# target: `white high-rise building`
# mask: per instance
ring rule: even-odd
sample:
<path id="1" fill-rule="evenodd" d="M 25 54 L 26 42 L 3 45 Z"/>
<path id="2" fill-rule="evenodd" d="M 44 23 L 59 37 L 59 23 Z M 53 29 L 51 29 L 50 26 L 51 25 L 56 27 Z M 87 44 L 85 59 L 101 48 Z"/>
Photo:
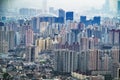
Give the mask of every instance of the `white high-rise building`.
<path id="1" fill-rule="evenodd" d="M 120 5 L 119 0 L 105 0 L 105 4 L 103 5 L 103 9 L 104 11 L 113 15 L 117 15 L 115 14 L 119 12 L 119 5 L 118 7 L 119 3 Z"/>
<path id="2" fill-rule="evenodd" d="M 117 11 L 119 15 L 120 12 L 120 0 L 118 0 L 117 3 Z"/>
<path id="3" fill-rule="evenodd" d="M 117 0 L 109 0 L 109 4 L 110 6 L 109 7 L 110 11 L 116 13 L 117 11 Z"/>
<path id="4" fill-rule="evenodd" d="M 48 10 L 47 5 L 47 0 L 43 0 L 43 5 L 42 3 L 43 9 L 43 13 L 47 13 L 48 12 L 47 8 Z"/>

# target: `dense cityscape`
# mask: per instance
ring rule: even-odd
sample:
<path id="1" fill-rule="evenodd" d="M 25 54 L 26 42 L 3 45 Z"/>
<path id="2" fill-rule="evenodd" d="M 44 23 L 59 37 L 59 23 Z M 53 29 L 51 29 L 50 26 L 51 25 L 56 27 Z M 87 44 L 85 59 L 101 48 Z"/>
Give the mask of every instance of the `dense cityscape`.
<path id="1" fill-rule="evenodd" d="M 43 0 L 43 9 L 23 8 L 16 10 L 9 10 L 6 8 L 1 7 L 0 10 L 0 80 L 120 80 L 120 15 L 119 17 L 120 9 L 120 0 L 106 0 L 103 9 L 99 9 L 89 10 L 83 13 L 77 13 L 73 11 L 67 11 L 61 8 L 55 10 L 54 7 L 47 7 L 47 0 Z"/>

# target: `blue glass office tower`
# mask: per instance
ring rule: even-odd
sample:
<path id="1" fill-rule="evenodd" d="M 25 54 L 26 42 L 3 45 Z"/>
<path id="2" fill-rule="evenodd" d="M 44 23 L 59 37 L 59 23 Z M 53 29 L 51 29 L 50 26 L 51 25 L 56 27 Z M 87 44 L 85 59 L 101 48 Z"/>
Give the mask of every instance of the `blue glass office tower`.
<path id="1" fill-rule="evenodd" d="M 65 11 L 63 9 L 59 9 L 59 17 L 61 17 L 65 18 Z"/>
<path id="2" fill-rule="evenodd" d="M 32 19 L 32 28 L 35 33 L 37 32 L 37 18 L 35 17 L 33 18 Z"/>
<path id="3" fill-rule="evenodd" d="M 70 20 L 73 21 L 73 19 L 74 15 L 73 17 L 74 13 L 72 11 L 70 12 L 66 12 L 66 20 Z"/>
<path id="4" fill-rule="evenodd" d="M 80 22 L 84 23 L 85 25 L 86 21 L 86 16 L 80 16 Z"/>
<path id="5" fill-rule="evenodd" d="M 0 22 L 0 26 L 4 26 L 4 23 L 2 22 Z"/>
<path id="6" fill-rule="evenodd" d="M 19 25 L 22 26 L 23 22 L 24 24 L 24 19 L 19 19 L 21 20 L 18 20 Z"/>
<path id="7" fill-rule="evenodd" d="M 63 9 L 59 9 L 59 15 L 58 20 L 60 23 L 64 23 L 65 15 L 65 11 Z"/>
<path id="8" fill-rule="evenodd" d="M 99 16 L 95 16 L 93 19 L 93 24 L 97 24 L 100 25 L 101 17 Z"/>

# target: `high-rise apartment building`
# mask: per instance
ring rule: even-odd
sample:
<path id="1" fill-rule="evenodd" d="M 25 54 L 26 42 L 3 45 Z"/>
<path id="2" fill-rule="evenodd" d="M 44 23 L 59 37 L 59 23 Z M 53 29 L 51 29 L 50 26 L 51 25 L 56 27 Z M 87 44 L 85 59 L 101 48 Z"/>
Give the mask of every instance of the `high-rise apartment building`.
<path id="1" fill-rule="evenodd" d="M 120 43 L 120 30 L 118 30 L 112 29 L 114 30 L 110 30 L 109 33 L 109 43 L 113 45 L 119 45 Z"/>
<path id="2" fill-rule="evenodd" d="M 8 51 L 8 47 L 7 36 L 7 32 L 5 30 L 4 23 L 0 22 L 0 53 L 7 53 Z"/>
<path id="3" fill-rule="evenodd" d="M 41 52 L 44 48 L 45 43 L 44 42 L 43 38 L 39 38 L 41 39 L 37 39 L 35 44 L 38 48 L 38 52 Z"/>
<path id="4" fill-rule="evenodd" d="M 111 54 L 113 59 L 113 63 L 119 63 L 120 61 L 119 55 L 120 55 L 119 51 L 119 47 L 117 46 L 113 46 L 113 48 L 111 50 Z"/>
<path id="5" fill-rule="evenodd" d="M 105 53 L 103 57 L 100 58 L 102 58 L 101 65 L 102 63 L 101 68 L 101 70 L 108 71 L 112 70 L 111 69 L 111 67 L 112 63 L 111 65 L 112 59 L 109 55 Z"/>
<path id="6" fill-rule="evenodd" d="M 8 52 L 8 48 L 7 35 L 5 31 L 0 30 L 0 53 L 7 53 Z"/>
<path id="7" fill-rule="evenodd" d="M 27 22 L 24 22 L 20 28 L 20 32 L 21 38 L 20 36 L 21 43 L 25 45 L 26 43 L 26 31 L 29 31 L 27 30 L 32 29 L 30 23 L 30 21 L 25 21 Z"/>
<path id="8" fill-rule="evenodd" d="M 78 68 L 79 72 L 83 73 L 87 73 L 88 69 L 88 59 L 89 61 L 88 56 L 88 51 L 83 51 L 79 53 L 78 56 Z"/>
<path id="9" fill-rule="evenodd" d="M 58 49 L 60 50 L 55 50 L 54 53 L 55 56 L 54 61 L 55 61 L 54 64 L 54 70 L 60 72 L 64 72 L 69 73 L 77 70 L 77 53 L 74 51 L 69 50 L 65 49 Z"/>
<path id="10" fill-rule="evenodd" d="M 26 34 L 25 39 L 26 37 L 25 41 L 26 39 L 26 46 L 29 46 L 33 44 L 33 34 L 34 36 L 33 31 L 32 29 L 28 29 L 27 31 L 26 29 Z"/>
<path id="11" fill-rule="evenodd" d="M 111 64 L 112 65 L 111 61 L 112 62 L 111 49 L 105 49 L 103 50 L 98 50 L 98 62 L 99 60 L 98 65 L 98 70 L 102 70 L 101 71 L 103 70 L 106 71 L 110 71 L 112 68 Z M 106 48 L 108 48 L 107 46 Z M 104 46 L 104 48 L 105 48 L 105 47 Z"/>
<path id="12" fill-rule="evenodd" d="M 99 57 L 98 59 L 97 49 L 90 49 L 89 52 L 88 56 L 89 54 L 88 67 L 89 70 L 94 70 L 92 71 L 97 70 L 98 62 Z"/>
<path id="13" fill-rule="evenodd" d="M 52 39 L 50 39 L 49 37 L 44 39 L 43 38 L 37 39 L 35 44 L 38 48 L 38 52 L 45 51 L 43 50 L 48 50 L 52 49 Z"/>
<path id="14" fill-rule="evenodd" d="M 84 37 L 80 39 L 80 43 L 81 47 L 80 46 L 81 49 L 79 50 L 83 51 L 87 51 L 89 48 L 88 44 L 89 46 L 89 38 L 85 37 Z"/>
<path id="15" fill-rule="evenodd" d="M 38 57 L 37 47 L 33 46 L 27 46 L 26 49 L 26 54 L 25 52 L 26 57 L 25 55 L 26 61 L 31 62 L 37 61 Z"/>
<path id="16" fill-rule="evenodd" d="M 7 38 L 9 47 L 9 51 L 10 50 L 14 49 L 15 45 L 15 32 L 13 31 L 8 31 L 7 34 Z"/>
<path id="17" fill-rule="evenodd" d="M 45 44 L 46 42 L 45 46 L 46 44 L 46 50 L 48 50 L 52 49 L 52 38 L 51 40 L 49 36 L 48 38 L 45 39 Z"/>
<path id="18" fill-rule="evenodd" d="M 15 32 L 15 46 L 16 46 L 20 45 L 20 36 L 21 36 L 19 32 Z"/>

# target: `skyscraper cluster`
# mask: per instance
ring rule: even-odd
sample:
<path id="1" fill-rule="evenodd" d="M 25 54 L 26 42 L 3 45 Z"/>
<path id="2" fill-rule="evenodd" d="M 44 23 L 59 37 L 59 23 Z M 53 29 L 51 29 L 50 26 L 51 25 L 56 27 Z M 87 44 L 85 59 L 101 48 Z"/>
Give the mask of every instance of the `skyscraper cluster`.
<path id="1" fill-rule="evenodd" d="M 120 51 L 119 53 L 120 47 L 120 19 L 115 17 L 113 18 L 104 17 L 100 16 L 93 16 L 92 18 L 88 19 L 88 17 L 84 15 L 79 16 L 79 21 L 75 21 L 74 16 L 75 12 L 71 11 L 67 11 L 67 13 L 65 10 L 61 9 L 58 10 L 58 15 L 54 15 L 49 13 L 46 13 L 47 10 L 45 9 L 43 14 L 38 15 L 33 17 L 29 19 L 25 18 L 26 19 L 21 19 L 8 21 L 3 19 L 6 19 L 4 16 L 0 23 L 0 53 L 7 53 L 11 50 L 16 50 L 19 48 L 25 48 L 25 52 L 22 55 L 23 59 L 24 57 L 26 62 L 37 62 L 39 59 L 39 54 L 41 54 L 45 52 L 46 51 L 51 51 L 54 55 L 53 60 L 54 58 L 54 65 L 53 70 L 62 73 L 69 73 L 74 72 L 87 75 L 99 75 L 97 74 L 105 75 L 107 74 L 112 76 L 113 77 L 117 77 L 117 73 L 116 71 L 120 66 L 119 67 L 120 59 Z M 22 8 L 24 9 L 20 9 L 20 13 L 23 15 L 33 15 L 35 10 L 30 9 L 26 9 Z M 112 3 L 112 0 L 106 2 L 110 2 L 108 8 L 112 9 L 111 10 L 111 11 L 115 11 L 113 8 L 116 3 Z M 117 6 L 119 10 L 119 0 Z M 46 8 L 46 5 L 43 7 Z M 52 12 L 52 7 L 51 10 Z"/>

